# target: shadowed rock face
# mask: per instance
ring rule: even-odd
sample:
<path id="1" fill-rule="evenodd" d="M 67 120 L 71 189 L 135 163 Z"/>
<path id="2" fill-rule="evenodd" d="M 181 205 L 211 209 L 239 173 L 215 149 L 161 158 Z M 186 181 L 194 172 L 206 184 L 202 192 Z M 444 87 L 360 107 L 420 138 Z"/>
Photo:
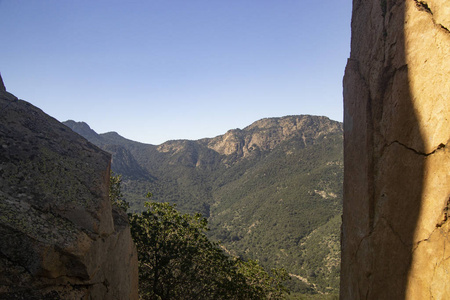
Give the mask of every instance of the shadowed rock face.
<path id="1" fill-rule="evenodd" d="M 6 90 L 6 89 L 3 82 L 1 75 L 0 76 L 0 91 L 5 92 Z"/>
<path id="2" fill-rule="evenodd" d="M 450 190 L 450 155 L 448 151 L 450 135 L 450 51 L 450 2 L 446 0 L 419 1 L 415 0 L 362 1 L 354 0 L 353 5 L 351 57 L 348 62 L 344 79 L 344 208 L 342 242 L 341 299 L 450 299 L 450 248 L 448 215 Z"/>
<path id="3" fill-rule="evenodd" d="M 131 238 L 126 216 L 112 209 L 108 195 L 110 156 L 34 106 L 0 90 L 0 237 L 0 299 L 137 299 L 137 254 Z"/>

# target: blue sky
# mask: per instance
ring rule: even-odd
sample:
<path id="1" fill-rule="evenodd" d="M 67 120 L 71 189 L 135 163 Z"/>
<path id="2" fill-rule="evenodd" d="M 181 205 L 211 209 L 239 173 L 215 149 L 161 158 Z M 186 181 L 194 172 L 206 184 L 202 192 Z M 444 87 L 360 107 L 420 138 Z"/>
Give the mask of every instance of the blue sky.
<path id="1" fill-rule="evenodd" d="M 261 118 L 301 114 L 323 115 L 342 122 L 342 79 L 350 45 L 351 1 L 257 0 L 149 0 L 136 1 L 98 0 L 44 0 L 0 0 L 0 71 L 8 91 L 40 108 L 60 121 L 71 119 L 86 122 L 98 133 L 114 131 L 130 139 L 157 145 L 170 139 L 196 139 L 220 135 L 233 128 L 242 128 Z"/>

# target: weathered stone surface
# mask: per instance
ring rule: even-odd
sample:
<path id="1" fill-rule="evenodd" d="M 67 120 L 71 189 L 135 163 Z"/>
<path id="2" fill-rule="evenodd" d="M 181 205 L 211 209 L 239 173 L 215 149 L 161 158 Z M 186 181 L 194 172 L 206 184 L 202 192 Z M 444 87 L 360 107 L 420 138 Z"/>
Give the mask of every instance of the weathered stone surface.
<path id="1" fill-rule="evenodd" d="M 450 2 L 442 0 L 418 1 L 410 0 L 353 1 L 351 57 L 348 62 L 344 79 L 344 209 L 342 243 L 341 299 L 450 299 L 450 263 L 448 249 L 450 245 L 448 217 L 450 190 L 450 155 L 448 151 L 450 136 L 450 33 L 448 29 L 450 17 Z"/>
<path id="2" fill-rule="evenodd" d="M 241 130 L 239 129 L 230 130 L 226 134 L 210 139 L 205 139 L 201 140 L 208 148 L 212 149 L 221 154 L 228 155 L 237 155 L 240 157 L 246 157 L 252 154 L 256 149 L 264 151 L 272 149 L 283 141 L 298 135 L 305 145 L 310 145 L 318 138 L 332 132 L 342 132 L 342 127 L 340 123 L 329 119 L 326 117 L 318 117 L 306 115 L 300 116 L 289 116 L 281 118 L 268 118 L 260 120 Z"/>
<path id="3" fill-rule="evenodd" d="M 137 253 L 131 238 L 126 216 L 112 209 L 108 194 L 110 156 L 34 106 L 13 96 L 5 91 L 0 91 L 0 185 L 0 289 L 0 299 L 137 299 Z"/>

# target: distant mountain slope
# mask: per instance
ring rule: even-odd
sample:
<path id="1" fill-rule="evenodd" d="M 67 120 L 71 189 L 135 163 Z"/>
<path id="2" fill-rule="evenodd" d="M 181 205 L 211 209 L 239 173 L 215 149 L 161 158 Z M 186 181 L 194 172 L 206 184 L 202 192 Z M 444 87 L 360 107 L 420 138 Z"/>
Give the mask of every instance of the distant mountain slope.
<path id="1" fill-rule="evenodd" d="M 295 289 L 325 292 L 335 292 L 338 287 L 339 265 L 339 233 L 342 196 L 341 188 L 343 171 L 342 150 L 342 124 L 324 117 L 303 115 L 258 120 L 244 129 L 234 129 L 214 138 L 207 138 L 195 141 L 183 140 L 168 141 L 160 145 L 144 144 L 128 140 L 115 133 L 96 134 L 87 124 L 69 121 L 64 124 L 113 155 L 112 170 L 124 177 L 123 188 L 126 199 L 132 203 L 132 210 L 142 210 L 143 196 L 149 191 L 153 192 L 155 201 L 168 201 L 177 204 L 180 210 L 187 212 L 200 212 L 209 218 L 211 237 L 223 241 L 224 248 L 235 254 L 260 260 L 262 264 L 272 267 L 284 267 L 291 273 L 307 279 L 309 285 L 296 280 L 293 284 Z"/>

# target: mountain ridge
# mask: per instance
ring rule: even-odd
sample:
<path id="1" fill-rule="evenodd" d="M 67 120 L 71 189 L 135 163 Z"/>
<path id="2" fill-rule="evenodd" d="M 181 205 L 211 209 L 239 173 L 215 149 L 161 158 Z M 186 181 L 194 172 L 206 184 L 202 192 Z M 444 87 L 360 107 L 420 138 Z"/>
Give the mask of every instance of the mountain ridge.
<path id="1" fill-rule="evenodd" d="M 158 145 L 147 144 L 131 141 L 114 132 L 93 135 L 85 125 L 70 122 L 66 124 L 83 134 L 96 145 L 112 154 L 112 171 L 123 176 L 123 190 L 126 200 L 131 202 L 131 211 L 142 210 L 143 197 L 148 191 L 153 193 L 152 201 L 176 203 L 182 212 L 199 212 L 208 218 L 211 230 L 208 235 L 213 239 L 222 241 L 223 246 L 235 255 L 259 260 L 267 267 L 285 267 L 290 273 L 308 279 L 309 285 L 297 279 L 293 290 L 315 292 L 335 292 L 338 288 L 339 251 L 338 251 L 342 192 L 341 188 L 343 168 L 342 156 L 342 123 L 321 116 L 300 115 L 277 118 L 266 118 L 256 121 L 242 129 L 232 129 L 217 137 L 194 140 L 171 140 Z M 310 253 L 321 253 L 317 258 Z"/>
<path id="2" fill-rule="evenodd" d="M 115 135 L 122 139 L 136 143 L 157 147 L 167 143 L 185 141 L 191 141 L 204 143 L 208 143 L 221 137 L 229 135 L 236 132 L 248 132 L 254 130 L 255 128 L 264 129 L 270 129 L 271 127 L 275 127 L 284 121 L 292 120 L 297 121 L 303 119 L 300 125 L 304 125 L 305 120 L 316 119 L 326 120 L 332 123 L 335 123 L 337 128 L 338 126 L 342 132 L 342 122 L 333 120 L 325 116 L 305 115 L 289 115 L 281 117 L 269 117 L 260 119 L 243 128 L 244 129 L 238 128 L 230 129 L 223 134 L 220 134 L 214 137 L 210 137 L 197 139 L 171 139 L 159 144 L 154 144 L 131 140 L 126 138 L 115 131 L 110 131 L 103 133 L 98 133 L 89 126 L 86 122 L 82 121 L 67 120 L 62 123 L 77 133 L 85 137 L 94 138 L 94 136 L 103 136 L 103 137 Z M 280 124 L 283 129 L 287 126 Z M 296 121 L 292 123 L 296 125 Z M 297 128 L 299 131 L 301 128 Z"/>

